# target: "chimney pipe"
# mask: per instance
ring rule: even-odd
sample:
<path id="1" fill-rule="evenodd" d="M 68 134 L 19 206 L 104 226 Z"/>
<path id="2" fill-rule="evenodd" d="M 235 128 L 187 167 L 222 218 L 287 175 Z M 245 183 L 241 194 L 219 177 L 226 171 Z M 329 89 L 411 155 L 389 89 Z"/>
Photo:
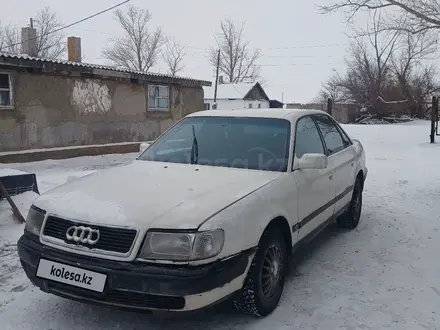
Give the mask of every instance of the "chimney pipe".
<path id="1" fill-rule="evenodd" d="M 21 52 L 30 56 L 35 57 L 37 56 L 37 38 L 36 29 L 35 29 L 31 27 L 23 27 L 21 31 Z"/>
<path id="2" fill-rule="evenodd" d="M 70 36 L 72 37 L 68 37 L 67 41 L 68 57 L 68 61 L 77 62 L 81 62 L 81 39 L 82 38 Z"/>

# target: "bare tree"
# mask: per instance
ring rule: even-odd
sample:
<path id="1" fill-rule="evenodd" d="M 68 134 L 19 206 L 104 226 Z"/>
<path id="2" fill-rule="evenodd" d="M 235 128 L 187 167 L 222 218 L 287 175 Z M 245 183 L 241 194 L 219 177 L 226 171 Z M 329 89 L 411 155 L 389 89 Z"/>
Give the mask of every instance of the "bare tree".
<path id="1" fill-rule="evenodd" d="M 50 11 L 49 7 L 45 7 L 37 13 L 37 15 L 34 21 L 37 34 L 37 57 L 48 59 L 58 59 L 65 53 L 66 49 L 65 35 L 62 31 L 56 31 L 63 26 L 56 13 Z"/>
<path id="2" fill-rule="evenodd" d="M 342 76 L 336 73 L 323 86 L 323 90 L 328 92 L 333 91 L 332 98 L 342 100 L 355 102 L 367 108 L 373 113 L 384 114 L 390 109 L 383 100 L 392 101 L 390 100 L 400 99 L 400 94 L 396 94 L 393 86 L 392 72 L 391 68 L 392 54 L 394 54 L 399 44 L 399 34 L 395 32 L 390 32 L 385 34 L 380 32 L 383 22 L 380 13 L 374 13 L 371 18 L 366 30 L 360 31 L 356 31 L 358 35 L 363 35 L 363 37 L 355 38 L 351 45 L 348 55 L 346 58 L 347 72 Z"/>
<path id="3" fill-rule="evenodd" d="M 242 23 L 238 28 L 231 19 L 225 19 L 220 26 L 220 32 L 216 37 L 218 49 L 211 49 L 209 57 L 210 64 L 216 67 L 217 65 L 218 50 L 220 50 L 220 72 L 226 76 L 226 81 L 230 83 L 235 83 L 247 81 L 253 82 L 260 77 L 260 67 L 256 62 L 260 59 L 260 49 L 250 50 L 250 41 L 244 40 L 243 32 L 245 23 Z"/>
<path id="4" fill-rule="evenodd" d="M 14 54 L 18 54 L 20 51 L 20 38 L 18 32 L 18 30 L 9 25 L 3 26 L 0 23 L 0 52 L 2 52 Z"/>
<path id="5" fill-rule="evenodd" d="M 113 45 L 109 47 L 104 48 L 102 52 L 103 57 L 109 60 L 112 64 L 130 69 L 148 72 L 156 63 L 162 46 L 167 42 L 160 26 L 153 32 L 149 31 L 148 24 L 152 17 L 149 10 L 130 5 L 125 13 L 119 9 L 115 13 L 116 19 L 123 30 L 123 36 L 118 38 L 113 39 Z"/>
<path id="6" fill-rule="evenodd" d="M 411 111 L 412 116 L 422 117 L 424 111 L 423 104 L 430 93 L 434 92 L 439 86 L 435 79 L 436 67 L 424 64 L 423 61 L 429 56 L 435 53 L 436 49 L 436 42 L 431 36 L 429 32 L 414 35 L 408 32 L 402 40 L 399 54 L 393 54 L 392 65 L 393 71 L 403 97 L 408 100 L 408 105 Z"/>
<path id="7" fill-rule="evenodd" d="M 186 54 L 185 51 L 185 46 L 181 45 L 175 39 L 168 41 L 164 52 L 163 53 L 163 58 L 168 68 L 169 73 L 173 76 L 180 72 L 184 69 L 183 61 Z"/>
<path id="8" fill-rule="evenodd" d="M 430 33 L 421 33 L 417 35 L 413 35 L 410 33 L 405 33 L 401 39 L 400 46 L 400 54 L 393 54 L 392 61 L 393 69 L 398 77 L 406 77 L 413 70 L 415 66 L 420 65 L 423 60 L 436 52 L 436 40 L 432 38 Z"/>
<path id="9" fill-rule="evenodd" d="M 65 52 L 66 48 L 65 35 L 60 31 L 56 31 L 63 26 L 56 13 L 50 11 L 49 7 L 45 7 L 37 13 L 36 17 L 34 20 L 37 37 L 36 41 L 37 45 L 37 57 L 49 59 L 58 59 Z M 8 26 L 0 27 L 0 50 L 8 53 L 17 54 L 21 52 L 20 33 L 19 29 Z"/>
<path id="10" fill-rule="evenodd" d="M 333 5 L 320 6 L 321 13 L 329 13 L 341 10 L 347 14 L 347 22 L 354 23 L 355 16 L 361 12 L 365 12 L 374 17 L 374 28 L 367 31 L 355 30 L 354 36 L 368 38 L 374 49 L 372 53 L 376 59 L 375 69 L 377 74 L 375 87 L 371 88 L 373 92 L 367 98 L 364 91 L 363 100 L 368 108 L 376 113 L 380 113 L 386 110 L 394 110 L 398 107 L 409 109 L 412 116 L 422 116 L 426 107 L 426 99 L 432 93 L 439 90 L 439 84 L 436 78 L 436 67 L 425 63 L 425 60 L 437 50 L 438 38 L 440 34 L 440 0 L 333 0 Z M 363 92 L 356 87 L 364 86 L 364 90 L 368 90 L 368 84 L 353 84 L 353 82 L 359 82 L 365 73 L 366 66 L 351 66 L 341 81 L 349 88 L 345 89 L 349 94 L 358 96 Z M 377 40 L 388 39 L 389 43 L 385 42 L 387 46 L 383 55 L 378 51 Z M 355 76 L 358 80 L 349 80 Z M 350 62 L 353 63 L 353 55 Z M 364 60 L 364 65 L 368 62 Z M 366 98 L 371 100 L 366 102 Z"/>
<path id="11" fill-rule="evenodd" d="M 385 95 L 390 81 L 391 70 L 389 65 L 393 54 L 398 46 L 399 38 L 398 33 L 394 32 L 383 34 L 380 33 L 383 22 L 380 13 L 374 13 L 371 18 L 366 30 L 357 31 L 357 34 L 365 36 L 362 38 L 356 38 L 352 44 L 346 62 L 348 69 L 344 77 L 337 76 L 337 78 L 333 77 L 332 85 L 339 86 L 340 90 L 344 92 L 342 97 L 346 99 L 354 100 L 364 106 L 373 108 L 377 112 L 383 111 L 383 105 L 380 99 L 388 99 L 389 95 Z"/>
<path id="12" fill-rule="evenodd" d="M 404 31 L 416 34 L 430 30 L 440 32 L 440 0 L 337 0 L 331 5 L 318 7 L 322 13 L 329 13 L 344 9 L 347 15 L 347 21 L 352 21 L 356 14 L 361 11 L 377 12 L 383 10 L 387 10 L 389 20 L 387 26 L 383 26 L 385 30 Z"/>
<path id="13" fill-rule="evenodd" d="M 364 37 L 355 39 L 346 60 L 347 72 L 341 76 L 336 73 L 324 84 L 321 92 L 333 92 L 332 98 L 340 98 L 353 101 L 366 108 L 370 114 L 382 116 L 392 114 L 407 113 L 414 117 L 422 117 L 426 109 L 426 98 L 432 93 L 439 90 L 440 85 L 436 78 L 436 67 L 431 65 L 426 66 L 422 63 L 429 55 L 433 54 L 436 48 L 435 40 L 429 35 L 421 34 L 413 35 L 409 33 L 403 34 L 393 31 L 385 33 L 381 30 L 380 17 L 379 13 L 374 13 L 373 18 L 373 23 L 371 28 L 363 32 Z M 335 91 L 340 92 L 335 97 Z"/>
<path id="14" fill-rule="evenodd" d="M 368 39 L 372 47 L 375 65 L 376 75 L 374 85 L 374 90 L 373 95 L 377 101 L 377 97 L 384 97 L 381 93 L 384 86 L 387 82 L 387 76 L 390 72 L 389 62 L 391 61 L 392 55 L 398 45 L 399 39 L 399 33 L 395 31 L 389 33 L 381 34 L 382 28 L 384 22 L 380 12 L 374 12 L 372 16 L 372 27 L 367 30 Z"/>
<path id="15" fill-rule="evenodd" d="M 315 98 L 315 102 L 323 104 L 327 102 L 328 98 L 332 99 L 334 103 L 338 103 L 343 102 L 349 100 L 347 96 L 347 92 L 343 84 L 340 76 L 335 72 L 327 81 L 323 83 L 321 89 L 318 94 L 319 95 Z"/>

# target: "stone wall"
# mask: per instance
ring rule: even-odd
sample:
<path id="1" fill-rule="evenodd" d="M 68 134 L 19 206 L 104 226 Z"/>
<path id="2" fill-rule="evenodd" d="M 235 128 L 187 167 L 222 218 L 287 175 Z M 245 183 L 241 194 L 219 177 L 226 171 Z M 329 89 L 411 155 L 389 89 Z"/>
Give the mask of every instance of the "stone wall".
<path id="1" fill-rule="evenodd" d="M 5 151 L 29 149 L 123 142 L 131 142 L 153 140 L 176 121 L 192 112 L 203 110 L 203 92 L 202 87 L 193 88 L 176 85 L 169 85 L 169 111 L 147 111 L 148 83 L 132 83 L 124 81 L 76 78 L 56 75 L 34 74 L 22 72 L 11 72 L 14 109 L 0 109 L 0 151 Z"/>

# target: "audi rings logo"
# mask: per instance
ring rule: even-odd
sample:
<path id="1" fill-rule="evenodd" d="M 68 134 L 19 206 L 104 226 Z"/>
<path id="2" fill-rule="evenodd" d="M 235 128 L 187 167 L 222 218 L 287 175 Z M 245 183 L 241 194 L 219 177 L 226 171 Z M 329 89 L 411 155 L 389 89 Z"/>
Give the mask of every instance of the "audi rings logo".
<path id="1" fill-rule="evenodd" d="M 100 238 L 100 234 L 99 230 L 90 228 L 91 227 L 77 226 L 71 226 L 66 232 L 66 239 L 73 242 L 94 245 L 98 242 Z"/>

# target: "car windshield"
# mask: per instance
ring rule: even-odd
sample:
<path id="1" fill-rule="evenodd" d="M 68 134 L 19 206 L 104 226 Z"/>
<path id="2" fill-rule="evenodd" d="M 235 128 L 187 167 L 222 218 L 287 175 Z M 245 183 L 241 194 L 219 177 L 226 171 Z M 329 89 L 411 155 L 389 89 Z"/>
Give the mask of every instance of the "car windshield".
<path id="1" fill-rule="evenodd" d="M 288 162 L 290 131 L 290 122 L 284 119 L 237 117 L 225 117 L 221 116 L 215 117 L 208 116 L 204 117 L 189 117 L 182 120 L 174 126 L 152 144 L 138 159 L 148 161 L 156 161 L 189 164 L 194 164 L 274 171 L 286 171 Z"/>

